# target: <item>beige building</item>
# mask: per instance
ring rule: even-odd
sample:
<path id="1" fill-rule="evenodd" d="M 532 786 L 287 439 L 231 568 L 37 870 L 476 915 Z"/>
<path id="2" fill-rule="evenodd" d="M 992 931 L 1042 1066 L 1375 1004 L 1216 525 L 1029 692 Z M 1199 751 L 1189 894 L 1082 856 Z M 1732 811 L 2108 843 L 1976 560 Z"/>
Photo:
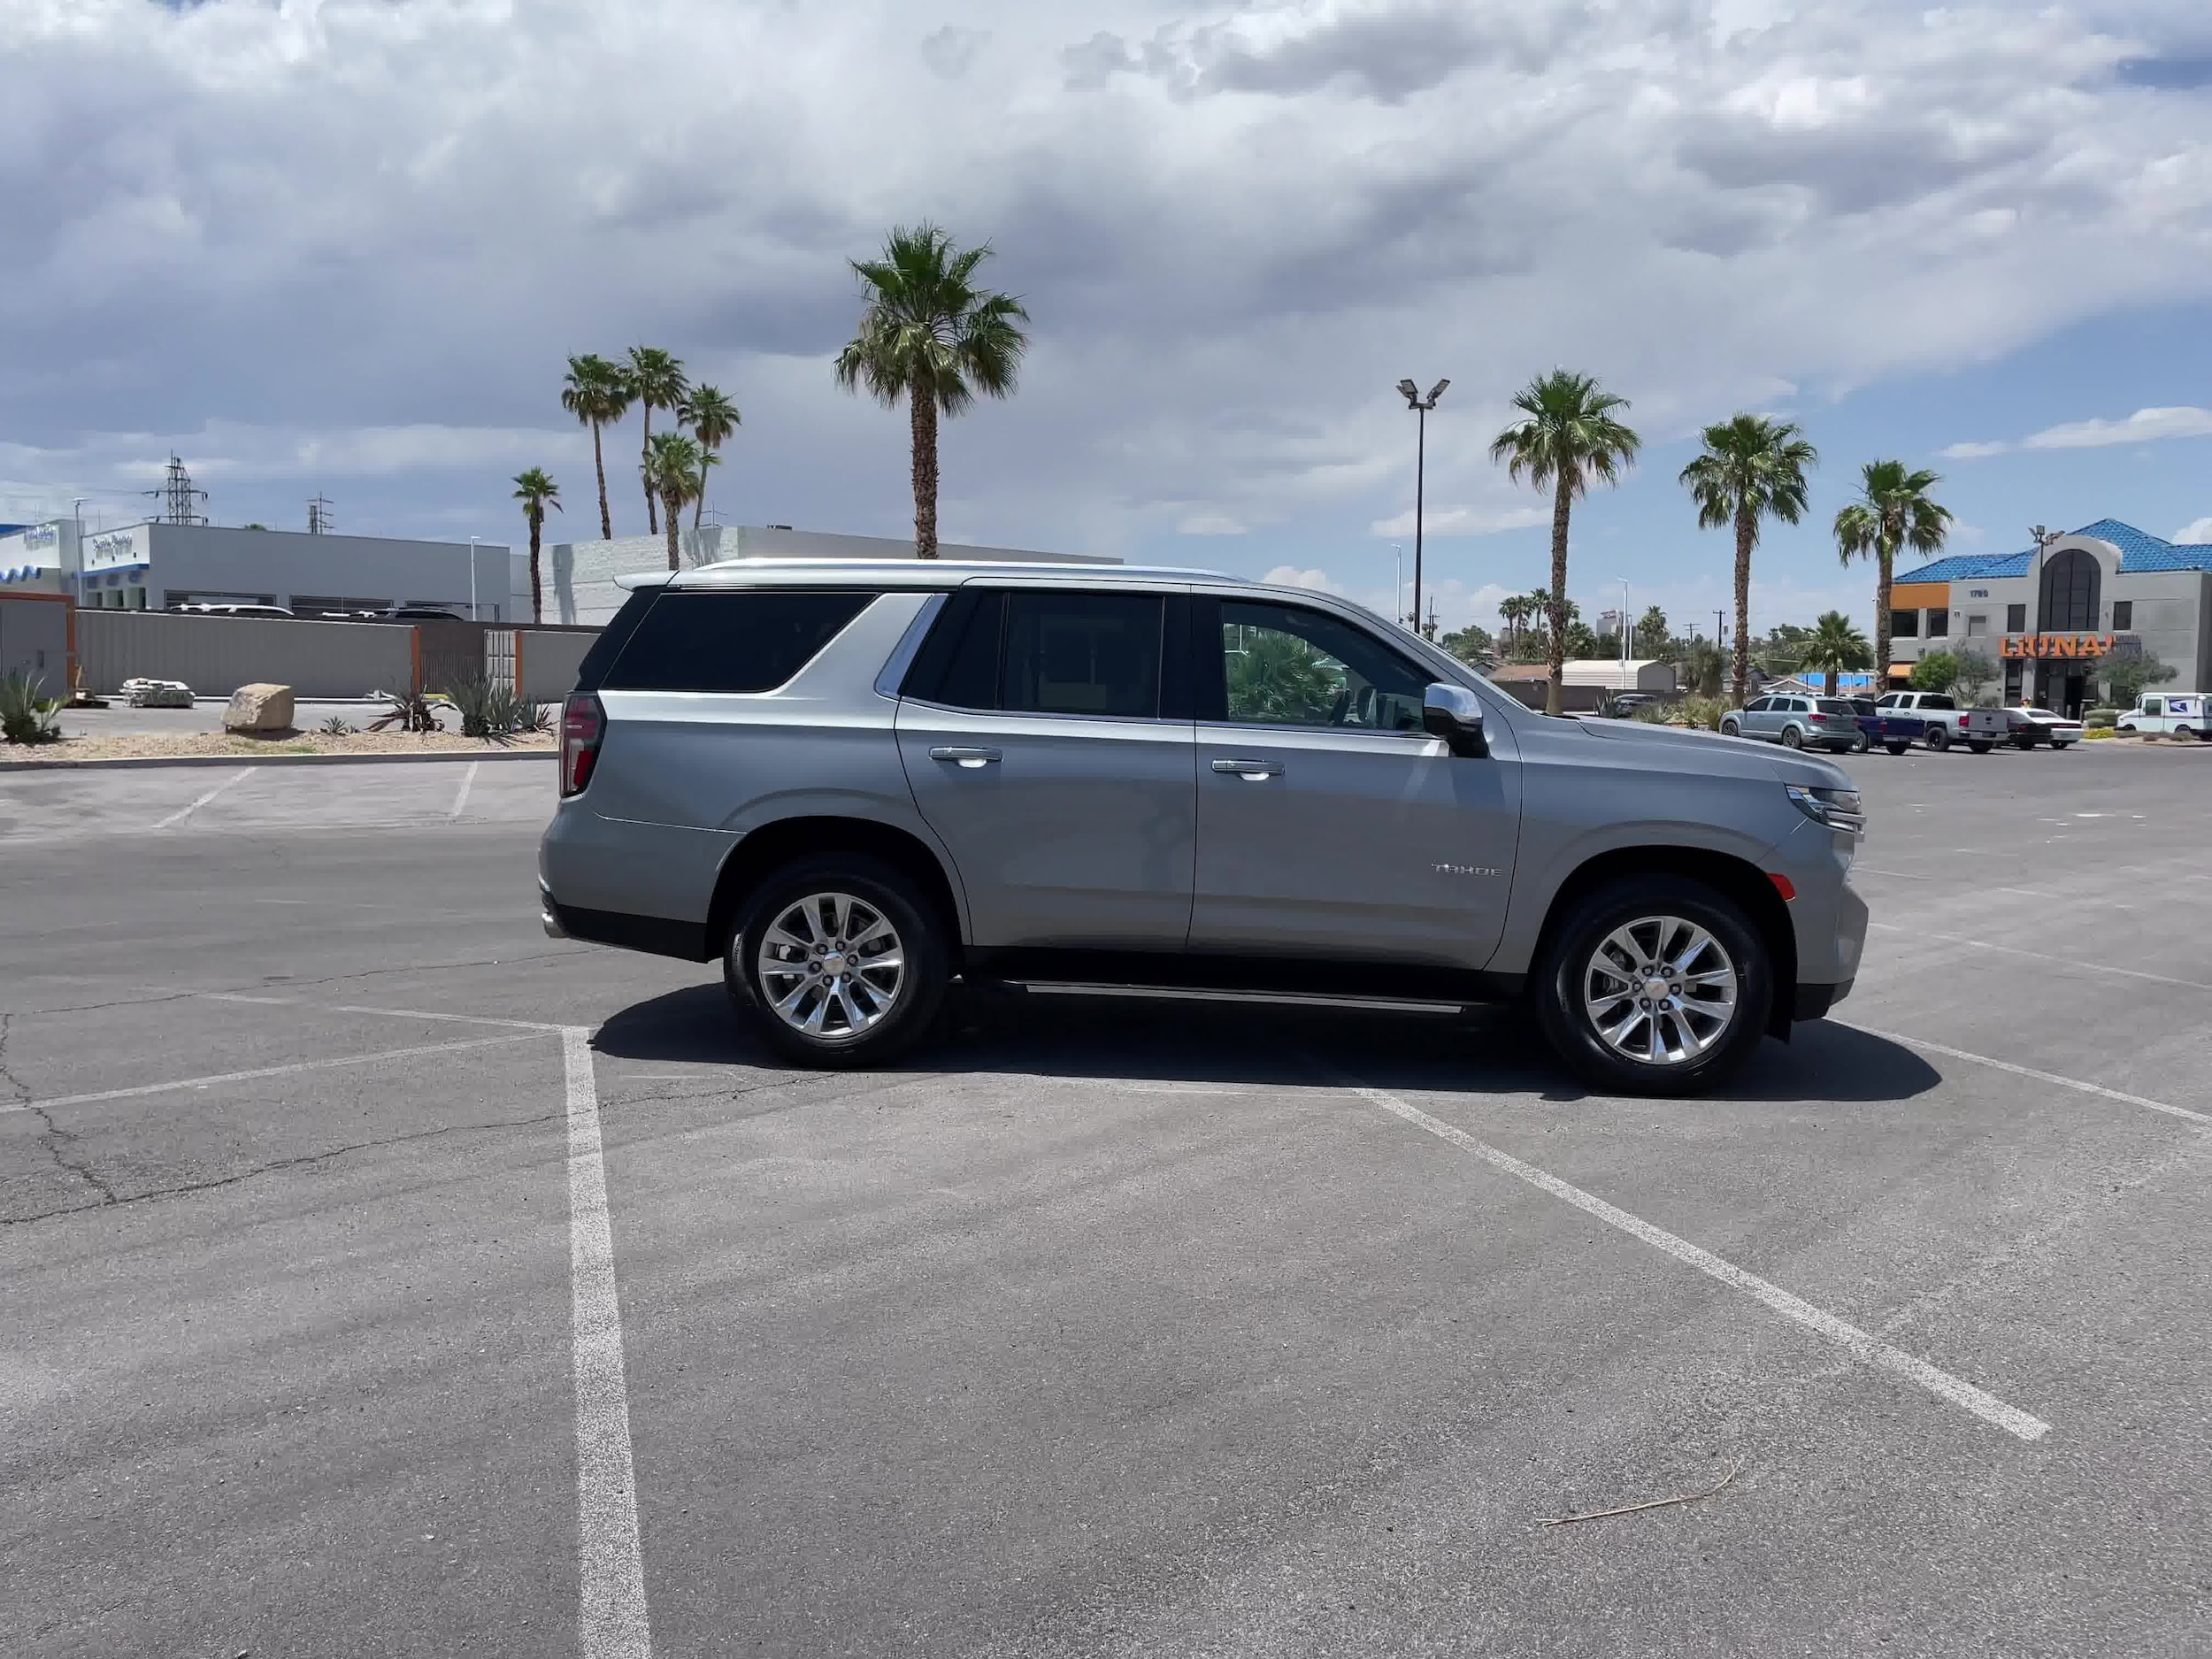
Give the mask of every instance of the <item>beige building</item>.
<path id="1" fill-rule="evenodd" d="M 2104 664 L 2115 657 L 2141 653 L 2172 666 L 2177 691 L 2212 687 L 2212 544 L 2172 544 L 2115 519 L 2106 519 L 2048 541 L 2041 549 L 2003 555 L 1955 555 L 1895 577 L 1892 595 L 1893 677 L 1901 685 L 1921 657 L 1932 651 L 1978 651 L 1997 664 L 2003 703 L 2028 702 L 2076 716 L 2099 697 Z"/>

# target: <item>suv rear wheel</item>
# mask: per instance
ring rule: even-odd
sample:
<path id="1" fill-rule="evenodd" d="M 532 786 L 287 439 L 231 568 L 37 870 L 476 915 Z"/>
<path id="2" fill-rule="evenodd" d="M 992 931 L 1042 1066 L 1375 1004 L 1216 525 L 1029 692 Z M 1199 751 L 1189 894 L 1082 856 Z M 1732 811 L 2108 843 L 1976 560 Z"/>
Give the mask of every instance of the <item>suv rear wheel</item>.
<path id="1" fill-rule="evenodd" d="M 754 894 L 727 943 L 725 983 L 768 1045 L 800 1064 L 829 1068 L 862 1068 L 890 1061 L 926 1032 L 941 1002 L 949 971 L 944 930 L 925 895 L 901 872 L 863 854 L 826 854 L 802 859 L 776 872 Z"/>
<path id="2" fill-rule="evenodd" d="M 1610 1093 L 1681 1096 L 1711 1088 L 1741 1066 L 1764 1035 L 1773 994 L 1771 956 L 1755 927 L 1737 903 L 1701 882 L 1672 875 L 1617 878 L 1580 900 L 1553 936 L 1534 985 L 1540 1018 L 1554 1049 L 1588 1082 Z"/>

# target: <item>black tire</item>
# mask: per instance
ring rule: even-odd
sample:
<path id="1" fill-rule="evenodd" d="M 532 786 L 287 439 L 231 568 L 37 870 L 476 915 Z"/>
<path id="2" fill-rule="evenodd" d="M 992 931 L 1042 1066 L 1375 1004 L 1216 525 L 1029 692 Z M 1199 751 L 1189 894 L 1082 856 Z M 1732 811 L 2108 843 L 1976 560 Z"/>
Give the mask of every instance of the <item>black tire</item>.
<path id="1" fill-rule="evenodd" d="M 1970 741 L 1966 745 L 1971 752 L 1977 755 L 1984 755 L 1989 753 L 1993 745 L 1990 741 Z"/>
<path id="2" fill-rule="evenodd" d="M 1539 1019 L 1555 1052 L 1591 1086 L 1609 1093 L 1674 1097 L 1697 1094 L 1717 1087 L 1747 1062 L 1764 1034 L 1774 994 L 1771 957 L 1764 941 L 1739 904 L 1702 882 L 1683 877 L 1655 874 L 1617 878 L 1581 898 L 1552 932 L 1531 986 Z M 1662 1064 L 1630 1058 L 1604 1038 L 1590 1011 L 1584 987 L 1596 972 L 1593 959 L 1615 931 L 1647 917 L 1678 918 L 1705 930 L 1729 957 L 1737 981 L 1733 1016 L 1702 1055 Z"/>
<path id="3" fill-rule="evenodd" d="M 1871 740 L 1866 733 L 1863 731 L 1849 743 L 1847 752 L 1855 754 L 1863 754 L 1870 751 L 1871 745 Z"/>
<path id="4" fill-rule="evenodd" d="M 1781 741 L 1784 747 L 1793 749 L 1802 749 L 1804 740 L 1801 730 L 1793 726 L 1785 727 L 1781 734 Z"/>
<path id="5" fill-rule="evenodd" d="M 2186 725 L 2175 726 L 2172 735 L 2176 741 L 2193 741 L 2197 740 L 2197 733 Z"/>
<path id="6" fill-rule="evenodd" d="M 831 852 L 802 858 L 780 869 L 760 885 L 745 906 L 724 949 L 725 979 L 733 1003 L 766 1045 L 796 1064 L 826 1069 L 859 1069 L 887 1064 L 929 1033 L 943 1002 L 949 970 L 950 949 L 945 925 L 926 895 L 903 872 L 864 854 Z M 873 958 L 856 955 L 841 1003 L 823 989 L 799 1004 L 803 1011 L 820 1003 L 829 1013 L 820 1034 L 806 1033 L 775 1010 L 776 1000 L 763 986 L 762 949 L 772 929 L 799 918 L 803 926 L 826 933 L 823 912 L 800 910 L 803 901 L 818 895 L 841 895 L 872 911 L 890 928 L 904 972 L 869 1025 L 855 1033 L 834 1029 L 846 1009 L 868 1005 L 868 992 L 887 980 L 879 972 L 872 982 L 863 976 Z M 819 972 L 803 975 L 795 971 L 790 980 L 795 988 L 802 978 L 826 986 Z"/>
<path id="7" fill-rule="evenodd" d="M 1733 720 L 1724 720 L 1719 728 L 1720 733 L 1731 737 L 1736 737 L 1740 734 L 1739 723 Z"/>
<path id="8" fill-rule="evenodd" d="M 2016 749 L 2024 751 L 2032 750 L 2037 745 L 2037 738 L 2032 733 L 2020 733 L 2013 736 L 2010 741 Z"/>
<path id="9" fill-rule="evenodd" d="M 1899 741 L 1888 741 L 1883 745 L 1891 756 L 1901 756 L 1906 753 L 1909 746 L 1909 742 Z"/>
<path id="10" fill-rule="evenodd" d="M 1942 753 L 1949 747 L 1951 741 L 1948 728 L 1939 724 L 1931 726 L 1925 733 L 1924 741 L 1931 752 Z"/>

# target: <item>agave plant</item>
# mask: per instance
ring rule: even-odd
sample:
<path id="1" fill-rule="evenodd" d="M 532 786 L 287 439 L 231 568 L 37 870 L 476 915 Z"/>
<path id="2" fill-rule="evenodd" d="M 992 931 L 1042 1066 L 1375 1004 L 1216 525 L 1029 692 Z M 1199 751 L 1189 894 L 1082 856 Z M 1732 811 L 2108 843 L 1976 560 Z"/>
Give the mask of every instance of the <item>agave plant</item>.
<path id="1" fill-rule="evenodd" d="M 387 695 L 392 705 L 390 710 L 369 725 L 368 730 L 380 731 L 396 726 L 404 733 L 428 733 L 440 731 L 443 728 L 434 700 L 418 689 L 411 689 L 405 693 Z"/>
<path id="2" fill-rule="evenodd" d="M 62 736 L 57 715 L 61 701 L 43 695 L 42 680 L 20 669 L 0 678 L 0 734 L 7 742 L 31 745 L 58 741 Z"/>
<path id="3" fill-rule="evenodd" d="M 460 715 L 462 735 L 503 742 L 519 728 L 525 706 L 510 683 L 478 677 L 450 688 L 444 695 Z"/>

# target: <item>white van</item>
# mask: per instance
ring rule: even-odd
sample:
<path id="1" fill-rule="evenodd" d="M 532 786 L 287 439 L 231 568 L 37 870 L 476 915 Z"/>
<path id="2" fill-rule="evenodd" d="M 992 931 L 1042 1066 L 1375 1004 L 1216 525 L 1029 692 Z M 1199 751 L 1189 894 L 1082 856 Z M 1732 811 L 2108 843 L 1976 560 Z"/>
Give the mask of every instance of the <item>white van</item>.
<path id="1" fill-rule="evenodd" d="M 2212 695 L 2200 692 L 2180 693 L 2146 693 L 2139 695 L 2135 707 L 2118 715 L 2116 729 L 2202 740 L 2212 735 Z"/>

